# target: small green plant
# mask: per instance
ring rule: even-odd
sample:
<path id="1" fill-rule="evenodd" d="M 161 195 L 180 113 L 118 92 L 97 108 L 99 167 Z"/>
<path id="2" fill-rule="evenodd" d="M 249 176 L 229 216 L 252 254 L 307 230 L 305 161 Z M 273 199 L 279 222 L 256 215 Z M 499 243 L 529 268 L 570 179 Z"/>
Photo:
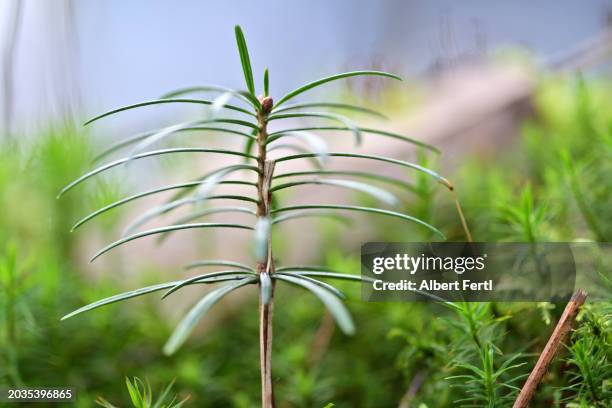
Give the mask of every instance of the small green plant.
<path id="1" fill-rule="evenodd" d="M 272 232 L 279 223 L 302 217 L 335 215 L 339 212 L 362 212 L 393 217 L 416 224 L 444 237 L 438 229 L 419 218 L 385 208 L 319 203 L 281 206 L 275 197 L 283 190 L 311 184 L 352 189 L 372 196 L 382 203 L 393 206 L 400 201 L 390 191 L 362 180 L 373 180 L 394 184 L 395 180 L 380 174 L 349 170 L 327 170 L 323 165 L 328 157 L 377 161 L 421 172 L 453 190 L 450 182 L 432 170 L 407 161 L 361 153 L 329 151 L 326 142 L 317 134 L 352 134 L 358 146 L 364 135 L 394 138 L 435 151 L 434 147 L 396 133 L 358 126 L 351 119 L 334 111 L 346 111 L 381 117 L 380 113 L 355 105 L 331 102 L 288 103 L 299 96 L 319 86 L 341 79 L 360 76 L 376 76 L 400 80 L 396 75 L 378 71 L 352 71 L 326 77 L 301 86 L 275 101 L 270 94 L 270 75 L 266 68 L 263 78 L 263 95 L 256 96 L 254 79 L 247 47 L 241 28 L 236 26 L 235 33 L 247 91 L 215 86 L 199 86 L 173 91 L 158 99 L 118 108 L 91 119 L 87 124 L 117 113 L 146 106 L 169 104 L 205 105 L 209 108 L 203 118 L 139 134 L 112 146 L 101 154 L 99 159 L 131 146 L 128 156 L 107 163 L 85 174 L 65 187 L 60 195 L 89 179 L 112 168 L 141 159 L 183 153 L 221 155 L 229 159 L 242 158 L 243 162 L 229 164 L 188 182 L 165 186 L 136 194 L 110 204 L 83 218 L 75 224 L 74 229 L 111 210 L 138 199 L 169 191 L 179 191 L 170 201 L 151 209 L 131 222 L 122 238 L 106 246 L 93 256 L 92 261 L 111 250 L 134 240 L 154 235 L 164 237 L 173 232 L 194 229 L 227 228 L 254 232 L 255 261 L 253 266 L 231 260 L 202 260 L 191 263 L 188 268 L 208 266 L 224 267 L 228 269 L 198 275 L 190 278 L 157 284 L 113 296 L 85 306 L 67 315 L 65 319 L 101 306 L 150 293 L 165 290 L 164 298 L 187 286 L 220 283 L 224 283 L 203 296 L 184 317 L 164 347 L 166 354 L 172 354 L 183 344 L 196 324 L 211 307 L 227 294 L 248 285 L 258 285 L 260 305 L 260 343 L 262 390 L 262 406 L 274 406 L 271 367 L 272 318 L 275 287 L 277 283 L 290 284 L 311 292 L 323 302 L 344 334 L 353 334 L 355 330 L 351 316 L 341 300 L 345 297 L 339 290 L 320 279 L 362 280 L 359 276 L 343 274 L 318 266 L 298 266 L 284 263 L 273 255 Z M 197 131 L 204 135 L 215 133 L 247 139 L 243 151 L 197 147 L 176 147 L 154 150 L 149 148 L 176 134 Z M 188 205 L 194 205 L 194 212 L 168 226 L 140 231 L 141 226 L 152 219 Z M 252 224 L 192 222 L 213 213 L 244 213 L 253 215 Z M 313 159 L 316 169 L 310 171 L 275 173 L 276 164 L 301 159 Z M 242 185 L 253 189 L 253 195 L 214 195 L 215 188 L 223 184 Z M 202 207 L 203 203 L 221 199 L 238 201 L 254 207 Z M 300 127 L 282 127 L 287 119 L 310 119 L 327 123 Z M 270 153 L 280 149 L 295 150 L 299 153 L 270 159 Z M 252 182 L 227 178 L 239 172 L 246 172 L 254 176 Z M 197 93 L 220 94 L 212 100 L 190 97 Z M 230 104 L 235 99 L 240 105 Z"/>
<path id="2" fill-rule="evenodd" d="M 450 364 L 452 369 L 462 373 L 447 378 L 453 386 L 461 390 L 463 397 L 454 401 L 457 406 L 470 407 L 475 406 L 492 408 L 511 406 L 519 389 L 516 382 L 525 378 L 527 374 L 516 374 L 517 369 L 527 363 L 516 363 L 523 356 L 519 353 L 511 354 L 500 363 L 498 357 L 503 355 L 501 351 L 495 344 L 498 336 L 497 331 L 498 326 L 509 317 L 492 317 L 491 303 L 446 303 L 448 307 L 455 311 L 458 319 L 448 321 L 461 335 L 455 343 L 454 352 L 454 357 Z"/>
<path id="3" fill-rule="evenodd" d="M 570 385 L 561 389 L 567 396 L 564 401 L 570 406 L 607 407 L 612 399 L 612 390 L 610 382 L 612 377 L 612 365 L 609 360 L 612 350 L 612 335 L 610 329 L 612 312 L 612 308 L 609 302 L 599 302 L 593 304 L 585 305 L 580 317 L 581 323 L 580 327 L 573 332 L 571 344 L 567 347 L 570 355 L 566 360 L 570 367 L 568 371 Z"/>
<path id="4" fill-rule="evenodd" d="M 139 377 L 134 377 L 132 381 L 126 377 L 125 381 L 131 402 L 134 408 L 180 408 L 189 400 L 189 396 L 188 396 L 178 402 L 176 395 L 170 399 L 170 393 L 174 384 L 174 381 L 166 386 L 157 399 L 154 399 L 150 384 L 147 380 L 143 382 Z M 119 408 L 100 396 L 98 396 L 95 402 L 99 405 L 105 408 Z"/>
<path id="5" fill-rule="evenodd" d="M 508 230 L 504 232 L 506 239 L 532 243 L 540 242 L 543 228 L 547 215 L 547 208 L 544 206 L 535 206 L 531 187 L 527 186 L 521 193 L 520 198 L 517 203 L 501 205 L 499 209 L 500 217 L 501 221 L 506 225 Z"/>
<path id="6" fill-rule="evenodd" d="M 508 372 L 525 364 L 512 364 L 521 356 L 517 354 L 497 367 L 495 356 L 497 352 L 492 344 L 487 343 L 478 349 L 478 358 L 477 365 L 465 362 L 455 362 L 454 366 L 465 371 L 465 374 L 453 376 L 447 379 L 455 381 L 456 386 L 463 390 L 465 397 L 454 401 L 457 406 L 469 407 L 476 406 L 485 406 L 490 408 L 510 406 L 515 398 L 518 390 L 516 382 L 525 376 L 520 375 L 508 378 L 501 376 L 507 376 Z"/>
<path id="7" fill-rule="evenodd" d="M 18 322 L 24 318 L 18 310 L 27 307 L 20 299 L 25 289 L 25 276 L 19 269 L 17 263 L 17 250 L 14 243 L 10 243 L 0 258 L 0 321 L 3 325 L 3 338 L 0 338 L 0 343 L 4 352 L 0 356 L 2 359 L 5 370 L 0 371 L 0 373 L 7 376 L 14 384 L 19 385 L 23 383 L 19 372 L 18 359 Z"/>

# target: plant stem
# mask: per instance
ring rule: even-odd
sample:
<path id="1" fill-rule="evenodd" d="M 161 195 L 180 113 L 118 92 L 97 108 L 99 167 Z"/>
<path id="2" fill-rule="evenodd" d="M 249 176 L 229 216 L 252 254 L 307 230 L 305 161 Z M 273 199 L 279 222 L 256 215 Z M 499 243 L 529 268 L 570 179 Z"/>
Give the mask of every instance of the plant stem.
<path id="1" fill-rule="evenodd" d="M 16 292 L 16 288 L 17 284 L 16 279 L 16 271 L 13 254 L 9 253 L 7 257 L 7 282 L 6 286 L 7 290 L 6 299 L 7 300 L 6 307 L 6 331 L 8 344 L 16 349 L 16 333 L 15 324 L 16 318 L 15 314 Z"/>
<path id="2" fill-rule="evenodd" d="M 260 367 L 262 391 L 262 408 L 274 408 L 274 394 L 272 380 L 272 369 L 271 365 L 272 359 L 272 327 L 273 305 L 273 288 L 268 304 L 264 305 L 260 296 L 260 304 L 259 308 L 260 314 Z"/>
<path id="3" fill-rule="evenodd" d="M 335 330 L 335 323 L 333 318 L 329 311 L 326 311 L 316 332 L 310 350 L 308 361 L 309 367 L 316 367 L 324 356 L 328 348 Z"/>
<path id="4" fill-rule="evenodd" d="M 422 370 L 417 372 L 411 381 L 407 391 L 402 397 L 399 403 L 398 408 L 409 408 L 412 401 L 416 396 L 424 381 L 426 377 L 426 370 Z"/>
<path id="5" fill-rule="evenodd" d="M 274 282 L 272 282 L 271 292 L 267 304 L 265 304 L 260 291 L 259 305 L 260 327 L 260 366 L 262 393 L 262 408 L 274 408 L 274 396 L 272 380 L 272 330 Z M 258 113 L 258 121 L 259 131 L 257 136 L 258 154 L 258 164 L 259 172 L 257 184 L 258 192 L 258 198 L 257 217 L 270 217 L 271 197 L 270 187 L 274 170 L 274 161 L 266 160 L 267 118 L 270 109 L 265 109 Z M 268 248 L 266 258 L 257 262 L 257 272 L 270 274 L 274 273 L 274 261 L 272 251 L 271 232 L 267 233 Z M 271 106 L 271 100 L 268 96 L 261 102 L 264 107 Z M 265 99 L 269 99 L 269 103 L 263 103 Z"/>
<path id="6" fill-rule="evenodd" d="M 9 244 L 8 246 L 4 265 L 0 265 L 0 267 L 4 267 L 6 275 L 6 282 L 4 294 L 6 298 L 5 317 L 6 340 L 7 344 L 6 351 L 8 377 L 12 379 L 12 385 L 20 385 L 23 383 L 20 376 L 19 367 L 19 351 L 17 341 L 17 329 L 16 325 L 17 319 L 15 307 L 17 302 L 18 282 L 18 274 L 16 260 L 17 255 L 15 245 Z"/>
<path id="7" fill-rule="evenodd" d="M 564 340 L 571 330 L 577 315 L 586 298 L 586 293 L 580 288 L 572 297 L 565 309 L 559 321 L 540 356 L 536 364 L 525 383 L 518 396 L 512 408 L 526 408 L 534 395 L 537 388 L 547 371 L 550 364 L 557 353 L 562 348 Z"/>

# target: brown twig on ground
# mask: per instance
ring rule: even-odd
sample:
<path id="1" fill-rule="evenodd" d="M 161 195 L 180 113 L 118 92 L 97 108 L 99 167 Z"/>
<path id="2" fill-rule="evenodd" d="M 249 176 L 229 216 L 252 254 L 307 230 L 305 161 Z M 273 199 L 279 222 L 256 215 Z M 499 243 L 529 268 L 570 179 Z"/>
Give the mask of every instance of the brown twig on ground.
<path id="1" fill-rule="evenodd" d="M 562 315 L 538 360 L 515 401 L 513 408 L 523 408 L 527 407 L 533 396 L 543 377 L 547 371 L 551 362 L 562 346 L 564 340 L 571 330 L 581 306 L 584 304 L 587 294 L 580 288 L 572 297 L 568 303 Z"/>
<path id="2" fill-rule="evenodd" d="M 335 324 L 332 315 L 327 311 L 326 311 L 314 336 L 308 360 L 308 365 L 312 367 L 316 366 L 321 361 L 327 350 L 331 341 L 331 339 L 335 330 Z"/>
<path id="3" fill-rule="evenodd" d="M 421 387 L 425 379 L 426 371 L 420 371 L 415 374 L 406 392 L 401 399 L 398 408 L 410 408 L 410 403 L 414 398 Z"/>

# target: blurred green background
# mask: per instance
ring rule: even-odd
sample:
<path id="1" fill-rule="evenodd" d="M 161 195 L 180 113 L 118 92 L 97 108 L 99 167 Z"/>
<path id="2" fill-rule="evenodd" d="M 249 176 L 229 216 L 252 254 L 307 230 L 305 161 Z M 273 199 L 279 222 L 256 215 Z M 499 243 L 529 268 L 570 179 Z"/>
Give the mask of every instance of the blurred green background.
<path id="1" fill-rule="evenodd" d="M 82 253 L 84 234 L 68 232 L 77 215 L 121 196 L 112 179 L 87 186 L 87 191 L 56 200 L 55 195 L 62 186 L 89 167 L 93 149 L 86 133 L 67 125 L 51 127 L 30 144 L 7 141 L 2 146 L 0 165 L 1 192 L 0 240 L 2 244 L 0 314 L 2 325 L 0 379 L 2 385 L 59 386 L 70 384 L 78 390 L 78 406 L 92 406 L 96 394 L 117 402 L 127 399 L 122 384 L 124 375 L 145 377 L 160 387 L 175 378 L 182 393 L 191 393 L 194 406 L 257 406 L 259 389 L 256 295 L 250 297 L 246 308 L 228 311 L 204 331 L 199 331 L 176 356 L 169 358 L 160 353 L 174 322 L 160 311 L 157 296 L 150 296 L 96 310 L 81 317 L 59 322 L 59 317 L 80 306 L 110 294 L 160 280 L 165 271 L 149 265 L 131 274 L 129 280 L 119 273 L 121 259 L 98 276 L 90 276 Z M 610 184 L 612 113 L 608 81 L 598 79 L 588 83 L 574 77 L 544 79 L 536 94 L 538 118 L 525 123 L 513 147 L 505 151 L 503 159 L 492 161 L 467 156 L 449 176 L 455 183 L 476 240 L 606 241 L 611 233 Z M 330 329 L 321 305 L 309 296 L 283 287 L 278 293 L 274 346 L 274 372 L 281 406 L 322 406 L 331 400 L 338 406 L 393 406 L 399 402 L 417 374 L 424 378 L 413 400 L 431 407 L 447 406 L 462 393 L 449 387 L 446 378 L 452 372 L 449 361 L 455 347 L 462 348 L 464 332 L 445 321 L 454 317 L 437 306 L 421 304 L 362 304 L 358 287 L 349 284 L 345 289 L 358 327 L 358 335 L 349 338 L 333 331 L 328 345 L 315 342 Z M 504 354 L 540 351 L 564 305 L 492 304 L 489 313 L 499 319 L 497 345 Z M 464 240 L 450 198 L 428 179 L 416 179 L 417 190 L 407 201 L 405 212 L 418 215 L 441 228 L 452 240 Z M 338 245 L 346 231 L 334 224 L 321 224 L 317 262 L 351 273 L 359 273 L 359 260 L 354 248 Z M 416 230 L 402 231 L 383 221 L 367 223 L 368 240 L 415 241 L 431 238 Z M 567 369 L 561 363 L 550 373 L 540 397 L 549 405 L 568 382 Z M 601 302 L 589 306 L 602 322 L 609 353 L 609 303 Z M 96 234 L 110 240 L 118 220 L 111 215 L 96 226 Z"/>

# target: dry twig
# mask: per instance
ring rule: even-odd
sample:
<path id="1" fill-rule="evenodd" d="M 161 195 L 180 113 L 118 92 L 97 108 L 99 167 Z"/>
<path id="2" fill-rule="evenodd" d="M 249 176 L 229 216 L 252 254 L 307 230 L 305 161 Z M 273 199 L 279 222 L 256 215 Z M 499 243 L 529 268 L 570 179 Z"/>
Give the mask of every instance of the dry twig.
<path id="1" fill-rule="evenodd" d="M 562 315 L 538 360 L 515 401 L 513 408 L 523 408 L 527 407 L 554 357 L 562 346 L 564 340 L 571 330 L 581 306 L 584 304 L 587 294 L 580 288 L 572 297 L 568 303 Z"/>

